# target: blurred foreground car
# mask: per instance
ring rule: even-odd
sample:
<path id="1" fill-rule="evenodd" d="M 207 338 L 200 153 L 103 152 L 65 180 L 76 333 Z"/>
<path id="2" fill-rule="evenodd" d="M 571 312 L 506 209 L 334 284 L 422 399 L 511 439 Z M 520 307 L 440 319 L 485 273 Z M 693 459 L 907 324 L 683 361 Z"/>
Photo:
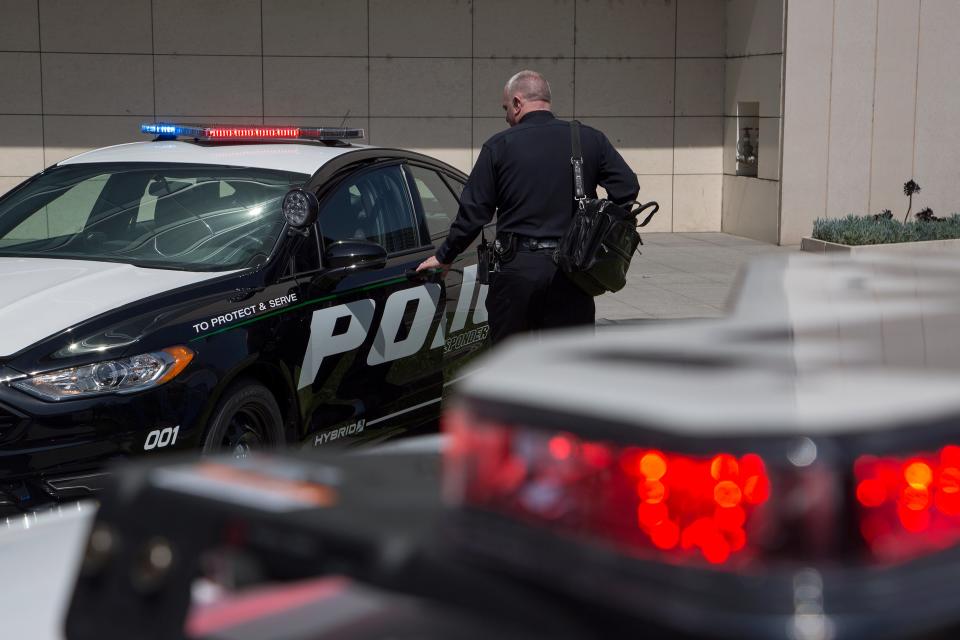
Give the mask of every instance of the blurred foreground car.
<path id="1" fill-rule="evenodd" d="M 240 457 L 255 449 L 285 445 L 310 448 L 374 442 L 436 424 L 444 388 L 461 365 L 486 343 L 485 286 L 477 285 L 471 251 L 446 277 L 411 272 L 445 238 L 467 176 L 450 166 L 417 153 L 350 144 L 363 130 L 335 128 L 146 124 L 141 129 L 155 140 L 94 150 L 60 162 L 0 197 L 0 515 L 87 493 L 103 485 L 106 462 L 179 450 L 230 451 Z"/>
<path id="2" fill-rule="evenodd" d="M 486 624 L 506 626 L 516 637 L 709 637 L 823 640 L 834 638 L 951 638 L 960 632 L 960 598 L 953 589 L 960 564 L 960 340 L 960 264 L 950 259 L 831 260 L 795 256 L 754 263 L 744 276 L 734 314 L 725 320 L 601 331 L 594 339 L 578 331 L 507 345 L 458 387 L 459 400 L 447 413 L 442 478 L 438 451 L 378 453 L 337 459 L 261 458 L 133 469 L 106 499 L 94 525 L 67 621 L 69 639 L 112 637 L 321 638 L 468 637 Z M 241 555 L 271 579 L 341 576 L 336 583 L 297 583 L 245 601 L 242 595 L 188 613 L 191 580 Z M 400 617 L 393 596 L 415 604 Z"/>

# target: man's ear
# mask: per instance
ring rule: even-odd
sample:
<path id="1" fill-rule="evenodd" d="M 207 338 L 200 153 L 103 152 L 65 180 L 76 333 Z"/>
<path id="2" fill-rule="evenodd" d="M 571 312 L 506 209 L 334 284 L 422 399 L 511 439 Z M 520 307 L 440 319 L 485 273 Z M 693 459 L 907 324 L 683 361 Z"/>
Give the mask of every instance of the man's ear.
<path id="1" fill-rule="evenodd" d="M 514 109 L 520 109 L 522 105 L 521 101 L 518 97 L 514 96 L 512 99 L 512 105 Z"/>

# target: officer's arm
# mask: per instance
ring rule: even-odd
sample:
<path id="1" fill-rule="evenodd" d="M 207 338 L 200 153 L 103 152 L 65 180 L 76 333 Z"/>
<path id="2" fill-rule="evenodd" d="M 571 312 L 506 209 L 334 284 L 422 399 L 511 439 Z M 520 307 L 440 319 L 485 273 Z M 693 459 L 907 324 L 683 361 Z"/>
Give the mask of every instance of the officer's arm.
<path id="1" fill-rule="evenodd" d="M 483 227 L 492 220 L 496 202 L 496 192 L 492 153 L 488 146 L 484 144 L 461 196 L 460 205 L 456 219 L 452 224 L 447 238 L 435 255 L 440 263 L 449 264 L 475 240 Z"/>
<path id="2" fill-rule="evenodd" d="M 606 137 L 601 134 L 600 161 L 599 166 L 598 183 L 606 189 L 610 200 L 620 205 L 630 204 L 636 200 L 639 192 L 639 185 L 636 175 L 619 153 L 612 145 Z"/>

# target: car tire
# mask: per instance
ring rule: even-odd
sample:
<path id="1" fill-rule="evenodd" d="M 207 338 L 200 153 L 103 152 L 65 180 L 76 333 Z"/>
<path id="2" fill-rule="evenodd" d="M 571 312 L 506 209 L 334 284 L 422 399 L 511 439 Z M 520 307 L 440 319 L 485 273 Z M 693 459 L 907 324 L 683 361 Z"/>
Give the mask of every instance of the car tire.
<path id="1" fill-rule="evenodd" d="M 245 380 L 235 384 L 224 393 L 214 410 L 202 444 L 202 450 L 204 454 L 232 452 L 235 457 L 242 458 L 254 450 L 278 447 L 284 443 L 283 418 L 277 402 L 270 390 L 258 383 L 251 380 Z"/>

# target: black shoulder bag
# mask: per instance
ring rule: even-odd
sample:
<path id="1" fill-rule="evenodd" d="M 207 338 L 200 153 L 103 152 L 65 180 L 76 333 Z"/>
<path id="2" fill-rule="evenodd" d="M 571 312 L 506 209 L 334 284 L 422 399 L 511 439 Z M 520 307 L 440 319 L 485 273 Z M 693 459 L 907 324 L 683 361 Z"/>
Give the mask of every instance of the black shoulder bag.
<path id="1" fill-rule="evenodd" d="M 594 296 L 617 291 L 625 287 L 627 270 L 634 253 L 642 242 L 637 228 L 646 226 L 659 209 L 659 204 L 653 201 L 645 204 L 634 202 L 625 208 L 605 199 L 586 198 L 584 189 L 583 162 L 578 121 L 574 120 L 571 124 L 572 152 L 571 163 L 573 167 L 576 209 L 570 226 L 559 242 L 554 258 L 556 263 L 573 282 L 586 292 Z M 639 225 L 636 220 L 643 211 L 654 208 Z"/>

